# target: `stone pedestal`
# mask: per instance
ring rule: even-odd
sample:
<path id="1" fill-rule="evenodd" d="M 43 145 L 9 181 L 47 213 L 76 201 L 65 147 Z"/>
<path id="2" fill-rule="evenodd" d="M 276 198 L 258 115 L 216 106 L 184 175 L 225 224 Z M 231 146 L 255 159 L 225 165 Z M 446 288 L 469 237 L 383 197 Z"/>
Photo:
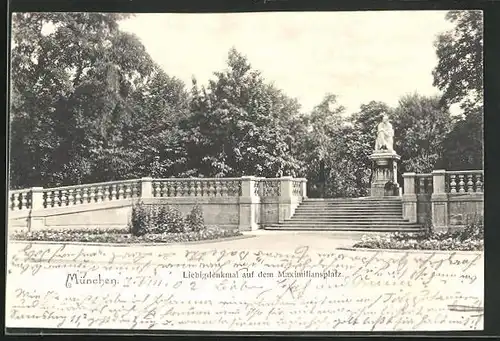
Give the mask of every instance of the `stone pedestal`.
<path id="1" fill-rule="evenodd" d="M 398 162 L 401 157 L 394 152 L 387 152 L 379 151 L 381 152 L 376 152 L 369 156 L 374 163 L 374 168 L 370 191 L 370 196 L 374 197 L 393 196 L 397 196 L 401 195 L 401 191 L 397 182 L 397 170 Z M 395 191 L 387 191 L 386 184 L 391 180 L 397 187 Z"/>

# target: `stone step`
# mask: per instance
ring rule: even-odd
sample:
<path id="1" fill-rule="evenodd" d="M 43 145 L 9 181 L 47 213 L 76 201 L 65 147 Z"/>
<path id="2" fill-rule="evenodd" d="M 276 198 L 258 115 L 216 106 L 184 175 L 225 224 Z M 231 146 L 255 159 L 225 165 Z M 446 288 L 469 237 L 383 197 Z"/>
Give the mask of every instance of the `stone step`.
<path id="1" fill-rule="evenodd" d="M 293 230 L 316 231 L 342 231 L 375 232 L 417 232 L 421 231 L 421 226 L 417 225 L 382 225 L 369 227 L 359 226 L 340 225 L 332 226 L 322 226 L 300 225 L 295 226 L 277 225 L 270 225 L 263 228 L 269 230 Z"/>
<path id="2" fill-rule="evenodd" d="M 358 211 L 359 212 L 400 212 L 404 209 L 402 207 L 386 208 L 380 208 L 366 207 L 358 208 L 360 207 L 355 208 L 337 207 L 327 207 L 323 208 L 315 207 L 308 207 L 300 206 L 295 209 L 295 212 L 302 212 L 300 211 L 309 212 L 321 212 L 325 211 L 332 212 L 337 212 L 341 211 L 354 212 Z"/>
<path id="3" fill-rule="evenodd" d="M 398 222 L 355 222 L 346 221 L 332 222 L 308 222 L 302 221 L 292 222 L 288 221 L 284 223 L 278 225 L 282 226 L 286 226 L 290 227 L 297 226 L 310 226 L 314 227 L 327 226 L 335 227 L 336 226 L 368 227 L 373 226 L 373 227 L 382 226 L 398 226 L 407 227 L 418 226 L 415 224 L 410 224 L 412 223 L 402 221 Z"/>
<path id="4" fill-rule="evenodd" d="M 402 197 L 361 197 L 359 198 L 306 198 L 302 201 L 307 202 L 340 202 L 338 201 L 345 202 L 375 202 L 396 201 L 402 201 Z"/>
<path id="5" fill-rule="evenodd" d="M 350 216 L 346 217 L 328 217 L 330 216 L 311 217 L 295 216 L 290 219 L 284 221 L 312 221 L 316 222 L 319 221 L 334 221 L 332 222 L 341 221 L 388 221 L 405 222 L 409 220 L 401 218 L 396 216 L 392 217 L 354 217 Z"/>
<path id="6" fill-rule="evenodd" d="M 342 202 L 336 203 L 306 203 L 302 202 L 300 206 L 322 207 L 334 207 L 345 206 L 349 207 L 353 206 L 366 207 L 393 207 L 402 206 L 402 202 L 386 203 L 346 203 Z"/>

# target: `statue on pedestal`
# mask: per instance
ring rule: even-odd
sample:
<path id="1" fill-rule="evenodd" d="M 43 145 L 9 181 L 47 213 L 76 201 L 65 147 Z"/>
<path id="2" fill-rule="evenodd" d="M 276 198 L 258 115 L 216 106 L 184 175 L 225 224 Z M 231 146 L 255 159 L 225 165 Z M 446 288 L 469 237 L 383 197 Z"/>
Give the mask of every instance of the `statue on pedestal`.
<path id="1" fill-rule="evenodd" d="M 384 115 L 381 122 L 377 125 L 377 134 L 375 144 L 375 152 L 369 157 L 373 162 L 373 171 L 371 181 L 371 191 L 370 195 L 373 197 L 391 196 L 400 195 L 400 190 L 399 185 L 397 182 L 397 163 L 400 159 L 400 157 L 394 150 L 393 143 L 394 131 L 387 115 Z"/>
<path id="2" fill-rule="evenodd" d="M 377 125 L 377 136 L 375 144 L 375 152 L 383 151 L 387 151 L 393 153 L 394 153 L 393 144 L 394 131 L 392 125 L 389 121 L 388 115 L 384 115 L 381 122 Z"/>

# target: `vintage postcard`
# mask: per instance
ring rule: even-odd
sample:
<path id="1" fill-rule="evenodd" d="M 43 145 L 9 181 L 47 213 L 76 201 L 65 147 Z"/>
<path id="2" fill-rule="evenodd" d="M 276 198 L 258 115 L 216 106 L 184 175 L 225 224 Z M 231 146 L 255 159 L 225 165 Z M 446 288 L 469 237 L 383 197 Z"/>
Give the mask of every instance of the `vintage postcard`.
<path id="1" fill-rule="evenodd" d="M 483 329 L 484 275 L 483 66 L 483 13 L 477 10 L 423 11 L 189 13 L 16 12 L 12 14 L 10 49 L 10 137 L 5 324 L 8 332 L 124 330 L 287 332 L 469 331 Z"/>

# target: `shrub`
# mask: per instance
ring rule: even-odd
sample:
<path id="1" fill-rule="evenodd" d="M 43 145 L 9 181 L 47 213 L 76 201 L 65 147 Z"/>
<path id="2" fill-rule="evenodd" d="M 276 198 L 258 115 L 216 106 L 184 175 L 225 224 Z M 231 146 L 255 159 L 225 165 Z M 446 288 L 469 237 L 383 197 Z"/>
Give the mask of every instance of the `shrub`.
<path id="1" fill-rule="evenodd" d="M 131 234 L 135 236 L 139 236 L 143 235 L 147 233 L 150 222 L 150 213 L 148 209 L 142 202 L 133 205 L 132 209 L 132 213 L 131 220 L 129 224 L 129 229 Z"/>
<path id="2" fill-rule="evenodd" d="M 459 235 L 457 236 L 461 241 L 468 240 L 484 240 L 484 222 L 482 216 L 477 214 L 473 216 L 468 216 L 466 220 L 466 225 L 464 229 L 460 231 Z"/>
<path id="3" fill-rule="evenodd" d="M 186 218 L 186 222 L 190 231 L 192 231 L 196 232 L 201 231 L 205 229 L 205 225 L 204 221 L 203 212 L 201 206 L 198 204 L 196 204 Z"/>
<path id="4" fill-rule="evenodd" d="M 425 220 L 424 223 L 422 231 L 420 234 L 421 239 L 428 239 L 433 238 L 431 237 L 435 235 L 435 232 L 432 221 L 432 217 L 429 215 L 427 215 Z"/>
<path id="5" fill-rule="evenodd" d="M 188 230 L 187 224 L 181 212 L 177 208 L 173 207 L 169 207 L 165 209 L 163 218 L 167 225 L 166 226 L 165 232 L 176 233 L 180 233 L 187 232 Z"/>
<path id="6" fill-rule="evenodd" d="M 398 232 L 382 236 L 364 236 L 362 240 L 354 245 L 354 247 L 377 249 L 406 249 L 437 250 L 476 251 L 484 249 L 484 225 L 482 216 L 476 214 L 473 218 L 468 218 L 465 228 L 455 231 L 435 232 L 431 220 L 426 220 L 423 231 L 418 233 L 404 233 Z"/>
<path id="7" fill-rule="evenodd" d="M 73 242 L 124 243 L 122 244 L 143 243 L 174 243 L 196 241 L 221 239 L 231 237 L 242 236 L 242 233 L 238 231 L 229 231 L 218 228 L 207 229 L 199 232 L 176 233 L 146 234 L 139 236 L 131 235 L 127 229 L 121 229 L 107 230 L 99 229 L 77 230 L 73 229 L 57 230 L 40 230 L 28 232 L 26 231 L 17 231 L 9 236 L 10 240 L 36 241 Z"/>

